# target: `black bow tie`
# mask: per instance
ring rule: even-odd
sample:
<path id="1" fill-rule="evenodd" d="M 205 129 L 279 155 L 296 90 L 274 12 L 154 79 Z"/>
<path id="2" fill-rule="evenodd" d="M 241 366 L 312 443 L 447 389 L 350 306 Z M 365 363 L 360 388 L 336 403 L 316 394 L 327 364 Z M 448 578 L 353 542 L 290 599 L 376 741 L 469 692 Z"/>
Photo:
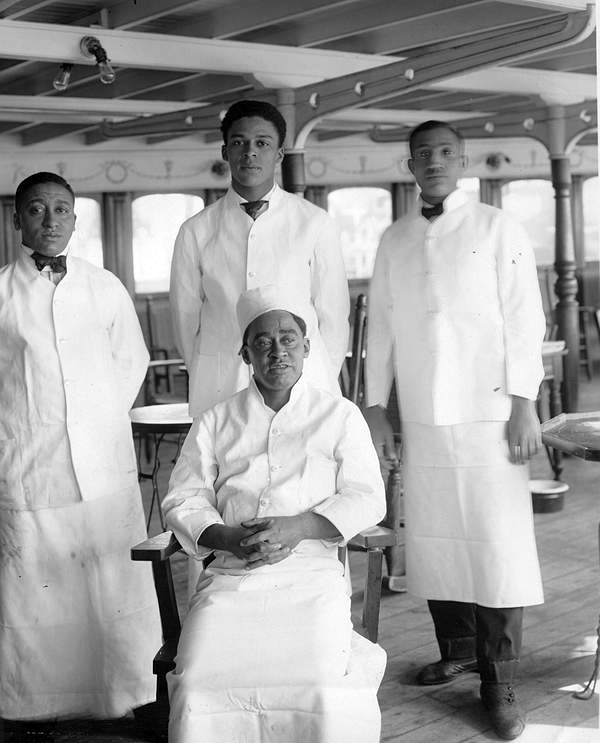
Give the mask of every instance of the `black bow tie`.
<path id="1" fill-rule="evenodd" d="M 264 204 L 268 204 L 268 200 L 258 200 L 254 201 L 250 201 L 239 204 L 247 213 L 254 221 L 256 219 Z"/>
<path id="2" fill-rule="evenodd" d="M 66 265 L 66 255 L 52 256 L 47 256 L 36 251 L 31 254 L 31 257 L 34 261 L 39 271 L 41 271 L 46 266 L 50 266 L 52 272 L 59 273 L 66 273 L 67 270 Z"/>
<path id="3" fill-rule="evenodd" d="M 443 202 L 442 202 L 431 207 L 423 206 L 421 210 L 422 215 L 427 219 L 430 220 L 434 218 L 443 214 Z"/>

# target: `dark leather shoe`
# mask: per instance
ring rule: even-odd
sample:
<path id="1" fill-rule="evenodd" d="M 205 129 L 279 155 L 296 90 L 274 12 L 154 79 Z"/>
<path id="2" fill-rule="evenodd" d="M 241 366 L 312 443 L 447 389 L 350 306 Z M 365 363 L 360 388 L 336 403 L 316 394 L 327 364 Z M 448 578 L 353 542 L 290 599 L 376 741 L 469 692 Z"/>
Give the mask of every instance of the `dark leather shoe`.
<path id="1" fill-rule="evenodd" d="M 514 691 L 511 685 L 507 683 L 500 683 L 482 682 L 480 689 L 482 703 L 486 709 L 493 729 L 497 736 L 503 740 L 512 740 L 520 736 L 525 727 L 525 720 L 518 706 Z"/>
<path id="2" fill-rule="evenodd" d="M 418 672 L 416 679 L 420 685 L 432 685 L 449 683 L 457 678 L 466 672 L 474 671 L 478 671 L 478 663 L 476 658 L 452 660 L 442 660 L 427 665 Z"/>

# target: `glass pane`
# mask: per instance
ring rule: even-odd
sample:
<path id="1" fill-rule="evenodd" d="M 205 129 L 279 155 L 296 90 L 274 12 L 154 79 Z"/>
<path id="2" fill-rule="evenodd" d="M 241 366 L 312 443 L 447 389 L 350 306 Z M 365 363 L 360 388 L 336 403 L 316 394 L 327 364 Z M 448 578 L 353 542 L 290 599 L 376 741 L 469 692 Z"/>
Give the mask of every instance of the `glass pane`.
<path id="1" fill-rule="evenodd" d="M 554 263 L 554 241 L 555 225 L 554 192 L 550 181 L 544 180 L 520 180 L 510 182 L 502 186 L 502 205 L 504 209 L 520 222 L 525 227 L 533 246 L 538 265 L 550 265 Z"/>
<path id="2" fill-rule="evenodd" d="M 99 202 L 92 198 L 84 197 L 76 197 L 74 208 L 76 216 L 75 230 L 69 243 L 69 253 L 74 256 L 82 258 L 99 267 L 103 267 L 103 257 L 101 231 L 101 210 Z"/>
<path id="3" fill-rule="evenodd" d="M 336 221 L 341 231 L 342 250 L 348 279 L 371 277 L 377 248 L 382 234 L 392 221 L 392 205 L 390 192 L 381 188 L 359 187 L 338 189 L 328 194 L 328 211 Z"/>
<path id="4" fill-rule="evenodd" d="M 152 194 L 135 199 L 132 206 L 133 232 L 133 256 L 135 287 L 136 293 L 145 293 L 168 292 L 170 268 L 175 239 L 182 222 L 204 208 L 204 202 L 201 197 L 188 194 Z"/>
<path id="5" fill-rule="evenodd" d="M 584 252 L 585 260 L 590 261 L 595 261 L 600 260 L 599 238 L 600 234 L 600 214 L 598 208 L 600 197 L 600 178 L 597 176 L 584 180 L 583 190 L 584 232 Z"/>

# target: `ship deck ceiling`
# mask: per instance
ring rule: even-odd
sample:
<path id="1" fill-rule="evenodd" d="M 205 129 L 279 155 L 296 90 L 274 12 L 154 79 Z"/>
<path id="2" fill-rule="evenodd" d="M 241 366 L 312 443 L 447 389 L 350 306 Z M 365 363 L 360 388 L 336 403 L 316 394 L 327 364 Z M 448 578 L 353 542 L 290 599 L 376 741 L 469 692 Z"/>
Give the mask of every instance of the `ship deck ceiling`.
<path id="1" fill-rule="evenodd" d="M 485 34 L 490 40 L 519 32 L 526 24 L 550 24 L 586 7 L 585 0 L 299 0 L 104 0 L 75 0 L 0 0 L 0 136 L 10 136 L 18 147 L 43 146 L 48 140 L 77 136 L 83 146 L 92 147 L 104 141 L 102 120 L 115 124 L 170 115 L 179 110 L 209 106 L 224 107 L 236 97 L 267 97 L 282 89 L 309 89 L 311 85 L 404 61 L 407 69 L 429 55 L 452 56 Z M 517 122 L 549 103 L 580 106 L 584 117 L 595 111 L 596 40 L 594 30 L 568 46 L 543 50 L 522 59 L 504 61 L 419 84 L 420 67 L 409 91 L 405 83 L 374 102 L 340 99 L 340 106 L 311 124 L 311 138 L 324 140 L 383 131 L 387 141 L 406 138 L 409 127 L 432 114 L 458 122 L 513 113 Z M 78 52 L 78 40 L 87 33 L 100 38 L 118 74 L 113 84 L 101 85 L 96 68 Z M 180 125 L 151 136 L 140 127 L 139 141 L 149 145 L 182 136 Z M 60 63 L 73 64 L 68 90 L 57 93 L 52 84 Z M 193 128 L 193 136 L 210 141 L 219 125 L 217 116 Z"/>

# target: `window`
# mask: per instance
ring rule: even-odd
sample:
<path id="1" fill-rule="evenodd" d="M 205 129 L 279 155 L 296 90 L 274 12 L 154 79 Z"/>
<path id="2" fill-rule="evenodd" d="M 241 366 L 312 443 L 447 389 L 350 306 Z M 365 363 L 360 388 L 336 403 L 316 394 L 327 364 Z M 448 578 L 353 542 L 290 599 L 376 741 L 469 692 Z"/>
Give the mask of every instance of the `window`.
<path id="1" fill-rule="evenodd" d="M 600 234 L 600 216 L 598 210 L 598 205 L 600 198 L 600 178 L 597 176 L 584 180 L 583 189 L 584 234 L 584 256 L 586 261 L 596 261 L 600 260 L 599 240 Z"/>
<path id="2" fill-rule="evenodd" d="M 476 202 L 480 202 L 480 183 L 478 177 L 468 177 L 466 178 L 458 179 L 457 184 L 458 189 L 467 194 L 470 200 Z"/>
<path id="3" fill-rule="evenodd" d="M 76 197 L 74 208 L 76 216 L 75 230 L 69 242 L 69 254 L 84 259 L 99 267 L 103 267 L 103 256 L 101 232 L 101 210 L 99 202 L 92 198 L 84 197 Z"/>
<path id="4" fill-rule="evenodd" d="M 502 208 L 509 213 L 525 227 L 533 246 L 537 265 L 549 265 L 554 263 L 555 206 L 553 185 L 547 180 L 521 180 L 508 182 L 502 186 Z"/>
<path id="5" fill-rule="evenodd" d="M 347 276 L 349 279 L 369 278 L 372 274 L 376 251 L 382 234 L 392 221 L 392 205 L 390 192 L 384 188 L 364 187 L 338 189 L 328 194 L 328 211 L 337 223 L 341 231 L 342 249 Z"/>
<path id="6" fill-rule="evenodd" d="M 150 293 L 167 292 L 169 288 L 170 267 L 175 239 L 182 222 L 203 208 L 205 203 L 201 197 L 188 194 L 153 194 L 135 198 L 132 207 L 133 235 L 133 259 L 135 286 L 135 293 Z"/>

